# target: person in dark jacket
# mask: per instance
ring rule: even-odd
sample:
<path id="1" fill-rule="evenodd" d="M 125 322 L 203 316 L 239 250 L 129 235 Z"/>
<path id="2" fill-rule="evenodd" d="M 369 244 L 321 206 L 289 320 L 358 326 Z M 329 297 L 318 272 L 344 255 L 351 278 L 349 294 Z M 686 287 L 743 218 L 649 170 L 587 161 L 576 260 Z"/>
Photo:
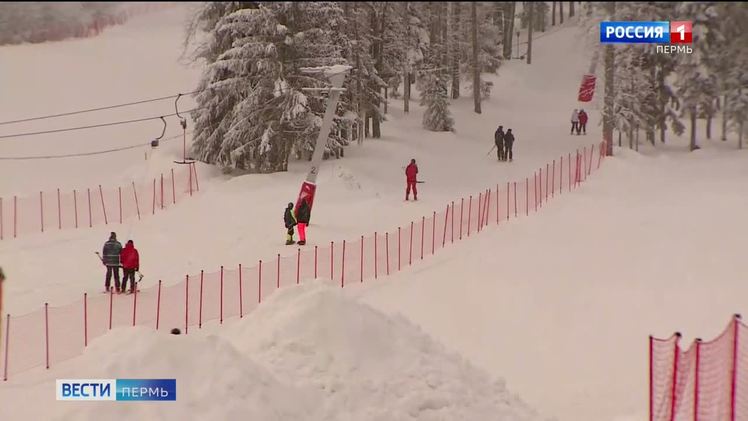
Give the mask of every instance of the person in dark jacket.
<path id="1" fill-rule="evenodd" d="M 504 139 L 505 134 L 503 130 L 503 126 L 499 126 L 495 133 L 495 143 L 497 150 L 498 161 L 502 161 L 506 160 L 504 153 L 505 152 Z"/>
<path id="2" fill-rule="evenodd" d="M 130 239 L 126 244 L 125 248 L 121 250 L 120 259 L 123 270 L 123 280 L 121 290 L 123 292 L 127 291 L 128 278 L 131 283 L 130 293 L 136 292 L 135 272 L 139 270 L 139 253 L 134 247 L 134 242 Z"/>
<path id="3" fill-rule="evenodd" d="M 112 275 L 114 275 L 116 292 L 120 292 L 120 279 L 119 275 L 120 259 L 120 254 L 122 250 L 122 245 L 117 240 L 115 232 L 111 232 L 109 240 L 104 244 L 102 252 L 102 262 L 107 268 L 105 285 L 105 289 L 108 293 L 110 289 Z"/>
<path id="4" fill-rule="evenodd" d="M 286 245 L 291 245 L 295 243 L 293 239 L 294 232 L 294 228 L 297 224 L 297 222 L 293 212 L 294 204 L 289 202 L 284 214 L 284 223 L 287 230 L 287 236 Z"/>
<path id="5" fill-rule="evenodd" d="M 513 159 L 513 152 L 512 154 L 513 143 L 515 139 L 511 129 L 508 129 L 504 137 L 505 149 L 505 161 L 508 157 L 508 161 L 512 161 Z"/>
<path id="6" fill-rule="evenodd" d="M 415 159 L 411 159 L 410 164 L 406 168 L 405 172 L 407 185 L 406 190 L 406 201 L 408 201 L 411 189 L 412 189 L 415 201 L 417 201 L 417 187 L 416 189 L 417 181 L 418 168 Z"/>
<path id="7" fill-rule="evenodd" d="M 305 245 L 306 241 L 306 228 L 309 222 L 311 208 L 308 203 L 307 199 L 303 199 L 299 205 L 296 210 L 296 222 L 297 220 L 299 238 L 298 245 Z"/>

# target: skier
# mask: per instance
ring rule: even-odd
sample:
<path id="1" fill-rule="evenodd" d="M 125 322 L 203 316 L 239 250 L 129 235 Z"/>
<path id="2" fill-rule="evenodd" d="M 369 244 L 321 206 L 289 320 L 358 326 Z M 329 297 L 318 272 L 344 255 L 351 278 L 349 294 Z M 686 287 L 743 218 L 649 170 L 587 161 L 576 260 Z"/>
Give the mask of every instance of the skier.
<path id="1" fill-rule="evenodd" d="M 580 130 L 586 135 L 586 124 L 588 119 L 588 115 L 583 109 L 579 109 L 579 123 L 577 129 L 577 133 L 579 136 Z"/>
<path id="2" fill-rule="evenodd" d="M 293 210 L 294 204 L 289 202 L 284 214 L 284 220 L 285 226 L 287 230 L 287 236 L 286 245 L 291 245 L 295 243 L 293 239 L 294 232 L 294 228 L 297 224 L 296 218 L 295 218 Z"/>
<path id="3" fill-rule="evenodd" d="M 578 132 L 579 118 L 579 114 L 577 109 L 574 109 L 571 118 L 571 124 L 572 122 L 571 130 L 570 134 L 573 134 L 575 130 L 576 131 Z"/>
<path id="4" fill-rule="evenodd" d="M 407 188 L 406 189 L 406 201 L 408 201 L 411 189 L 412 189 L 414 196 L 414 201 L 417 201 L 417 190 L 416 186 L 417 182 L 418 167 L 417 167 L 415 159 L 411 159 L 411 163 L 407 166 L 405 171 L 406 177 Z"/>
<path id="5" fill-rule="evenodd" d="M 306 197 L 297 208 L 296 211 L 296 215 L 295 215 L 298 227 L 299 238 L 298 245 L 305 245 L 306 241 L 306 228 L 309 222 L 310 216 L 310 207 L 308 203 Z"/>
<path id="6" fill-rule="evenodd" d="M 503 131 L 503 126 L 500 125 L 495 133 L 495 144 L 497 149 L 498 161 L 505 161 L 506 157 L 504 153 L 505 148 L 504 143 L 504 137 L 505 135 Z"/>
<path id="7" fill-rule="evenodd" d="M 513 143 L 515 139 L 511 129 L 508 129 L 504 137 L 505 151 L 505 159 L 507 159 L 507 157 L 510 162 L 513 160 L 513 153 L 512 151 Z"/>
<path id="8" fill-rule="evenodd" d="M 106 292 L 110 292 L 110 287 L 112 274 L 114 275 L 116 292 L 120 293 L 120 279 L 119 275 L 120 259 L 120 254 L 122 250 L 122 247 L 121 243 L 117 241 L 115 232 L 111 232 L 109 240 L 104 244 L 102 252 L 102 262 L 107 268 L 105 287 Z"/>
<path id="9" fill-rule="evenodd" d="M 131 287 L 130 292 L 132 293 L 136 292 L 135 272 L 139 271 L 139 252 L 134 248 L 134 244 L 132 240 L 129 240 L 126 244 L 125 248 L 120 252 L 120 259 L 123 269 L 123 280 L 121 288 L 121 292 L 125 292 L 127 289 L 128 278 L 131 282 Z"/>

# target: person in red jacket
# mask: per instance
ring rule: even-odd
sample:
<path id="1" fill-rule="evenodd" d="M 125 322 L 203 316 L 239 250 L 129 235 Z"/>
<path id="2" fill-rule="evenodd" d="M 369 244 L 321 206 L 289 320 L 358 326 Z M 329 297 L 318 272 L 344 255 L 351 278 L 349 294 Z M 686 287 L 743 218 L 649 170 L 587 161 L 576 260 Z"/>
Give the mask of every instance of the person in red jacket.
<path id="1" fill-rule="evenodd" d="M 406 192 L 406 201 L 409 200 L 410 191 L 412 189 L 415 201 L 417 201 L 417 190 L 416 186 L 417 182 L 418 167 L 417 167 L 415 159 L 411 159 L 410 164 L 406 168 L 405 172 L 407 185 Z"/>
<path id="2" fill-rule="evenodd" d="M 578 136 L 580 133 L 580 129 L 586 136 L 586 124 L 588 120 L 588 116 L 586 112 L 584 110 L 580 109 L 579 114 L 579 124 L 577 128 L 577 132 Z"/>
<path id="3" fill-rule="evenodd" d="M 129 240 L 126 245 L 122 250 L 120 256 L 120 261 L 122 265 L 124 273 L 124 277 L 121 289 L 122 293 L 126 291 L 128 279 L 131 281 L 131 287 L 130 292 L 134 293 L 136 289 L 135 272 L 139 270 L 139 252 L 134 248 L 134 244 L 132 240 Z"/>

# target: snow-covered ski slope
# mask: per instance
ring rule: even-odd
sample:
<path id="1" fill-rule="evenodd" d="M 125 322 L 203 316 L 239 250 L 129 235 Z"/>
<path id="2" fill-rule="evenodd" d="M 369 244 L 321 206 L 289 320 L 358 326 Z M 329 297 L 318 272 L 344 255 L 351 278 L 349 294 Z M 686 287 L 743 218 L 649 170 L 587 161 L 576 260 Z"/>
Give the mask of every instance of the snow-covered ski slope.
<path id="1" fill-rule="evenodd" d="M 646 148 L 644 156 L 621 151 L 579 190 L 549 203 L 538 216 L 519 220 L 476 237 L 401 275 L 344 292 L 388 313 L 399 313 L 494 377 L 501 377 L 533 407 L 560 420 L 645 420 L 647 400 L 647 334 L 663 336 L 680 329 L 689 341 L 693 336 L 714 337 L 734 312 L 746 312 L 745 252 L 748 167 L 745 154 L 726 150 L 717 140 L 697 153 L 662 153 Z M 403 115 L 401 102 L 392 101 L 383 138 L 348 148 L 344 159 L 323 164 L 309 245 L 322 244 L 400 225 L 475 190 L 528 175 L 549 160 L 600 138 L 598 109 L 591 112 L 588 137 L 566 134 L 580 78 L 588 63 L 574 28 L 566 28 L 536 41 L 532 66 L 510 61 L 493 77 L 494 91 L 477 116 L 468 97 L 453 102 L 457 132 L 433 134 L 420 129 L 421 108 L 412 102 L 410 115 Z M 392 387 L 374 379 L 364 398 L 354 392 L 358 381 L 335 370 L 341 354 L 363 365 L 385 357 L 379 354 L 356 357 L 371 346 L 403 340 L 402 357 L 382 365 L 382 372 L 418 359 L 410 353 L 416 345 L 407 332 L 393 336 L 373 334 L 363 348 L 350 348 L 372 325 L 365 323 L 317 328 L 327 310 L 348 320 L 367 317 L 369 309 L 341 310 L 340 298 L 318 299 L 300 289 L 259 310 L 245 324 L 214 330 L 217 337 L 160 338 L 141 331 L 112 332 L 78 359 L 1 387 L 0 409 L 31 395 L 35 401 L 51 400 L 55 377 L 177 377 L 185 389 L 187 409 L 223 419 L 258 406 L 234 402 L 221 408 L 196 397 L 201 387 L 222 390 L 240 363 L 248 371 L 237 381 L 249 396 L 259 390 L 262 402 L 297 419 L 299 414 L 317 414 L 308 400 L 327 392 L 331 412 L 349 419 L 492 419 L 477 412 L 428 412 L 457 404 L 465 388 L 484 384 L 471 375 L 438 399 L 377 413 L 395 399 L 372 391 Z M 7 274 L 6 307 L 12 314 L 34 310 L 43 302 L 63 304 L 102 287 L 102 272 L 93 255 L 113 228 L 137 243 L 149 280 L 177 281 L 186 273 L 296 251 L 283 246 L 282 206 L 295 197 L 307 168 L 299 162 L 288 173 L 227 179 L 200 166 L 203 193 L 169 212 L 139 224 L 42 235 L 0 244 L 0 255 Z M 199 72 L 176 64 L 184 14 L 175 10 L 136 19 L 95 39 L 0 49 L 17 81 L 25 84 L 19 105 L 3 94 L 1 120 L 166 95 L 193 89 Z M 147 165 L 141 151 L 66 161 L 30 161 L 0 166 L 0 191 L 5 194 L 58 185 L 90 184 L 91 178 L 126 180 L 171 164 L 181 150 L 178 144 L 161 149 Z M 0 156 L 93 150 L 147 141 L 161 131 L 159 122 L 118 127 L 105 137 L 85 132 L 0 142 Z M 45 408 L 13 408 L 78 419 L 112 410 L 110 418 L 132 414 L 172 419 L 196 412 L 169 412 L 159 407 L 56 404 Z M 509 165 L 486 156 L 498 123 L 516 132 L 515 161 Z M 423 180 L 418 203 L 403 203 L 403 167 L 410 158 L 417 158 Z M 113 110 L 107 117 L 116 120 L 173 112 L 168 101 L 155 109 Z M 222 346 L 215 368 L 194 373 L 196 360 Z M 266 341 L 247 347 L 241 340 L 259 328 L 267 333 Z M 74 58 L 90 67 L 61 73 L 62 59 L 74 64 Z M 432 369 L 434 382 L 444 384 L 458 376 Z M 329 346 L 330 365 L 315 359 L 321 343 Z M 111 82 L 88 89 L 92 81 L 118 74 Z M 298 319 L 294 306 L 311 306 L 311 312 Z M 521 419 L 521 405 L 509 405 L 517 410 L 502 419 Z M 60 126 L 46 123 L 23 128 L 36 131 Z M 24 419 L 33 412 L 12 412 L 10 419 Z M 132 360 L 123 360 L 125 343 L 132 347 Z M 254 377 L 264 379 L 262 387 L 242 382 Z M 91 114 L 86 122 L 102 122 L 102 117 Z M 280 318 L 262 316 L 265 307 Z M 177 134 L 174 118 L 167 135 Z M 299 331 L 284 323 L 296 320 Z M 420 371 L 411 377 L 430 378 Z M 3 134 L 17 131 L 1 126 Z M 273 400 L 283 392 L 289 399 Z"/>

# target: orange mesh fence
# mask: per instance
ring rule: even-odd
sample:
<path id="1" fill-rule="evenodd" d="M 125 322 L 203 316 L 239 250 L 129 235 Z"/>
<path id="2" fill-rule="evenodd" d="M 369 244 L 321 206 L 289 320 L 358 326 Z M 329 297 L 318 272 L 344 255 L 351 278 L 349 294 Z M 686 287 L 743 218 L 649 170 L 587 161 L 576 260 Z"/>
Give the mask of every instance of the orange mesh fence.
<path id="1" fill-rule="evenodd" d="M 186 335 L 208 323 L 223 323 L 226 319 L 245 316 L 279 288 L 294 285 L 311 278 L 329 279 L 342 286 L 370 281 L 393 274 L 426 259 L 452 244 L 476 235 L 492 225 L 500 226 L 509 220 L 538 211 L 552 198 L 577 187 L 601 164 L 600 148 L 590 147 L 557 159 L 537 169 L 532 176 L 491 186 L 450 202 L 441 208 L 389 231 L 370 233 L 354 239 L 300 248 L 286 256 L 277 255 L 249 266 L 239 265 L 187 275 L 178 283 L 166 286 L 160 281 L 133 294 L 84 294 L 82 299 L 64 306 L 50 307 L 22 316 L 5 315 L 0 350 L 4 378 L 41 366 L 48 367 L 80 354 L 91 341 L 114 328 L 128 326 L 147 326 L 167 332 L 176 327 Z M 168 208 L 197 190 L 197 178 L 190 165 L 140 185 L 121 186 L 115 189 L 88 189 L 61 195 L 42 192 L 39 196 L 0 201 L 0 226 L 6 239 L 15 234 L 74 228 L 82 228 L 96 224 L 116 224 L 131 218 L 140 218 Z M 670 419 L 673 413 L 693 412 L 698 403 L 704 419 L 724 412 L 725 404 L 714 405 L 712 395 L 705 394 L 696 401 L 694 367 L 698 366 L 696 349 L 690 350 L 675 361 L 673 350 L 678 349 L 676 339 L 663 340 L 652 339 L 653 379 L 651 392 L 656 419 Z M 714 384 L 714 390 L 726 387 L 722 367 L 713 367 L 704 361 L 729 357 L 728 339 L 700 345 L 702 384 Z M 736 376 L 736 391 L 748 390 L 748 375 Z M 745 407 L 748 401 L 743 396 L 737 402 L 738 407 Z M 24 213 L 13 211 L 20 206 Z"/>
<path id="2" fill-rule="evenodd" d="M 131 219 L 139 219 L 170 208 L 183 199 L 198 191 L 198 180 L 192 164 L 179 167 L 141 184 L 132 183 L 112 188 L 105 188 L 100 185 L 83 189 L 44 191 L 28 196 L 0 197 L 0 240 L 6 240 L 37 233 L 92 227 L 102 225 L 113 225 L 122 224 Z"/>

